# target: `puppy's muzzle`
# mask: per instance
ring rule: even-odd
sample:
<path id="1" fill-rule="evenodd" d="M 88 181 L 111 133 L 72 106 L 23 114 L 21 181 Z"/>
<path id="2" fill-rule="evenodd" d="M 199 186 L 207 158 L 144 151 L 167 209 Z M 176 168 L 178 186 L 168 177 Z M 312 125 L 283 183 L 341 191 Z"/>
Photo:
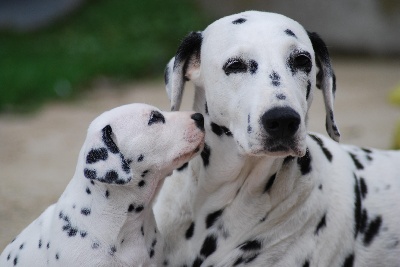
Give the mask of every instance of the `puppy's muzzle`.
<path id="1" fill-rule="evenodd" d="M 292 138 L 298 130 L 301 120 L 300 115 L 290 107 L 281 107 L 277 108 L 274 108 L 267 111 L 262 115 L 261 120 L 262 125 L 269 136 L 274 139 L 283 140 Z"/>

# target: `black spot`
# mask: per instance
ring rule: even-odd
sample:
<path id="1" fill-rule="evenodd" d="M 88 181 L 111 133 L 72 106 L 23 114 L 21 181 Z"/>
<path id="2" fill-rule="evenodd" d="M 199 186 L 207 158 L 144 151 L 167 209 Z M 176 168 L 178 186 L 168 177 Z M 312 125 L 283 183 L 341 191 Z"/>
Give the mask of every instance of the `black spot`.
<path id="1" fill-rule="evenodd" d="M 200 257 L 196 257 L 196 258 L 193 263 L 192 266 L 193 267 L 200 267 L 203 262 L 203 261 Z"/>
<path id="2" fill-rule="evenodd" d="M 137 213 L 141 213 L 139 212 L 143 211 L 144 207 L 143 205 L 139 205 L 139 206 L 135 208 L 135 212 Z"/>
<path id="3" fill-rule="evenodd" d="M 349 254 L 351 255 L 347 256 L 343 264 L 343 267 L 353 267 L 354 261 L 354 254 Z"/>
<path id="4" fill-rule="evenodd" d="M 143 237 L 144 235 L 144 226 L 142 224 L 140 231 L 141 229 L 141 233 Z"/>
<path id="5" fill-rule="evenodd" d="M 280 75 L 274 71 L 273 70 L 272 74 L 269 75 L 269 77 L 271 80 L 272 85 L 277 87 L 278 86 L 280 85 Z"/>
<path id="6" fill-rule="evenodd" d="M 363 209 L 362 213 L 359 227 L 359 231 L 362 233 L 364 233 L 365 229 L 367 225 L 368 219 L 368 213 L 366 209 Z"/>
<path id="7" fill-rule="evenodd" d="M 243 18 L 240 18 L 235 20 L 231 23 L 236 24 L 241 24 L 247 21 L 247 20 Z"/>
<path id="8" fill-rule="evenodd" d="M 364 169 L 364 167 L 357 158 L 356 155 L 350 152 L 349 153 L 349 154 L 353 161 L 355 165 L 358 170 Z"/>
<path id="9" fill-rule="evenodd" d="M 48 242 L 46 246 L 48 250 L 50 247 L 50 242 Z"/>
<path id="10" fill-rule="evenodd" d="M 101 148 L 97 149 L 91 149 L 88 153 L 86 159 L 86 163 L 88 164 L 92 164 L 101 160 L 105 161 L 108 157 L 108 152 L 106 148 Z"/>
<path id="11" fill-rule="evenodd" d="M 168 260 L 164 260 L 163 262 L 163 266 L 168 266 Z"/>
<path id="12" fill-rule="evenodd" d="M 86 231 L 82 231 L 81 229 L 80 234 L 80 235 L 83 239 L 84 238 L 87 236 L 87 232 Z"/>
<path id="13" fill-rule="evenodd" d="M 95 185 L 95 182 L 92 180 L 90 180 L 90 183 L 93 185 Z"/>
<path id="14" fill-rule="evenodd" d="M 319 190 L 322 190 L 323 189 L 323 185 L 321 183 L 318 187 Z"/>
<path id="15" fill-rule="evenodd" d="M 306 99 L 308 100 L 311 90 L 311 82 L 309 81 L 307 81 L 306 95 Z"/>
<path id="16" fill-rule="evenodd" d="M 306 153 L 303 157 L 299 157 L 297 160 L 297 162 L 300 167 L 301 174 L 304 175 L 308 174 L 311 170 L 311 156 L 307 147 Z"/>
<path id="17" fill-rule="evenodd" d="M 149 256 L 151 259 L 153 257 L 155 252 L 154 249 L 150 249 Z"/>
<path id="18" fill-rule="evenodd" d="M 217 239 L 214 235 L 210 235 L 206 237 L 203 243 L 200 253 L 202 256 L 207 257 L 214 253 L 217 247 Z"/>
<path id="19" fill-rule="evenodd" d="M 106 190 L 105 195 L 106 198 L 109 198 L 109 192 L 110 191 Z"/>
<path id="20" fill-rule="evenodd" d="M 130 204 L 128 208 L 128 212 L 132 212 L 135 208 L 133 204 Z"/>
<path id="21" fill-rule="evenodd" d="M 138 157 L 137 162 L 142 162 L 144 158 L 144 156 L 142 154 Z"/>
<path id="22" fill-rule="evenodd" d="M 283 94 L 278 94 L 277 93 L 276 98 L 280 100 L 285 100 L 286 98 L 287 97 Z"/>
<path id="23" fill-rule="evenodd" d="M 85 168 L 84 171 L 84 176 L 89 179 L 96 179 L 97 175 L 95 170 L 90 170 Z"/>
<path id="24" fill-rule="evenodd" d="M 321 148 L 324 154 L 328 160 L 329 161 L 331 162 L 332 160 L 332 154 L 324 145 L 323 141 L 318 137 L 314 135 L 310 134 L 309 135 Z"/>
<path id="25" fill-rule="evenodd" d="M 81 214 L 85 215 L 86 216 L 90 215 L 91 211 L 89 208 L 82 208 L 81 210 Z"/>
<path id="26" fill-rule="evenodd" d="M 91 190 L 87 187 L 86 189 L 86 193 L 89 194 L 91 194 Z"/>
<path id="27" fill-rule="evenodd" d="M 258 240 L 250 240 L 252 241 L 247 241 L 238 246 L 239 249 L 243 251 L 249 251 L 260 250 L 262 247 L 262 243 Z"/>
<path id="28" fill-rule="evenodd" d="M 94 242 L 91 247 L 93 248 L 91 249 L 98 249 L 100 245 L 98 244 L 100 243 Z"/>
<path id="29" fill-rule="evenodd" d="M 205 112 L 208 116 L 209 115 L 208 106 L 206 101 L 205 106 Z"/>
<path id="30" fill-rule="evenodd" d="M 310 265 L 309 260 L 306 260 L 303 265 L 302 267 L 309 267 Z"/>
<path id="31" fill-rule="evenodd" d="M 287 35 L 291 36 L 296 37 L 296 36 L 293 31 L 289 30 L 291 29 L 287 29 L 284 31 Z"/>
<path id="32" fill-rule="evenodd" d="M 326 227 L 326 214 L 324 214 L 317 226 L 315 231 L 314 234 L 317 235 L 319 234 L 320 230 L 321 230 Z"/>
<path id="33" fill-rule="evenodd" d="M 138 184 L 139 187 L 143 187 L 145 185 L 145 181 L 143 180 L 141 180 Z"/>
<path id="34" fill-rule="evenodd" d="M 206 220 L 206 227 L 207 229 L 213 226 L 217 219 L 222 215 L 223 211 L 223 209 L 219 209 L 221 210 L 218 210 L 214 212 L 207 215 Z"/>
<path id="35" fill-rule="evenodd" d="M 118 179 L 118 173 L 116 171 L 112 170 L 110 171 L 108 171 L 105 176 L 104 179 L 107 183 L 112 183 L 117 181 Z"/>
<path id="36" fill-rule="evenodd" d="M 354 215 L 355 219 L 354 224 L 355 222 L 354 229 L 354 238 L 356 238 L 360 230 L 360 226 L 362 217 L 362 206 L 359 186 L 358 181 L 356 176 L 354 175 L 355 184 L 354 189 L 355 196 L 354 211 Z"/>
<path id="37" fill-rule="evenodd" d="M 24 247 L 24 243 L 22 243 L 19 248 L 21 251 Z"/>
<path id="38" fill-rule="evenodd" d="M 255 61 L 254 60 L 250 60 L 249 63 L 249 68 L 250 74 L 255 74 L 257 71 L 258 67 L 258 63 Z"/>
<path id="39" fill-rule="evenodd" d="M 268 192 L 271 188 L 274 182 L 276 177 L 276 173 L 272 175 L 269 179 L 264 189 L 264 192 L 262 193 L 264 193 Z"/>
<path id="40" fill-rule="evenodd" d="M 115 153 L 113 154 L 119 153 L 119 149 L 118 148 L 114 142 L 111 137 L 112 133 L 112 129 L 110 125 L 107 125 L 102 129 L 103 135 L 102 137 L 103 141 L 110 152 Z"/>
<path id="41" fill-rule="evenodd" d="M 193 236 L 194 232 L 195 223 L 193 222 L 192 222 L 187 230 L 185 234 L 186 239 L 189 239 Z"/>
<path id="42" fill-rule="evenodd" d="M 248 114 L 248 121 L 247 132 L 250 133 L 252 132 L 252 128 L 250 122 L 251 121 L 250 118 L 250 114 Z"/>
<path id="43" fill-rule="evenodd" d="M 372 242 L 373 240 L 379 233 L 380 228 L 382 223 L 382 219 L 381 216 L 377 216 L 375 219 L 370 222 L 368 227 L 365 232 L 364 240 L 364 244 L 365 246 L 369 246 Z"/>
<path id="44" fill-rule="evenodd" d="M 57 260 L 59 260 L 59 255 L 60 254 L 56 253 L 55 258 Z"/>
<path id="45" fill-rule="evenodd" d="M 364 200 L 366 197 L 367 192 L 368 194 L 368 189 L 364 179 L 361 176 L 360 179 L 360 183 L 361 195 Z"/>
<path id="46" fill-rule="evenodd" d="M 129 174 L 130 171 L 130 167 L 128 162 L 131 162 L 131 160 L 125 160 L 123 155 L 121 154 L 120 154 L 122 165 L 122 170 L 127 174 Z"/>
<path id="47" fill-rule="evenodd" d="M 210 148 L 205 142 L 204 147 L 204 148 L 202 152 L 201 151 L 201 156 L 203 161 L 204 167 L 207 167 L 209 165 L 209 161 L 211 152 Z"/>
<path id="48" fill-rule="evenodd" d="M 113 256 L 117 250 L 115 246 L 116 245 L 111 246 L 110 249 L 109 254 Z"/>
<path id="49" fill-rule="evenodd" d="M 287 164 L 293 161 L 294 159 L 294 157 L 292 156 L 289 156 L 285 157 L 285 158 L 283 162 L 283 165 Z"/>
<path id="50" fill-rule="evenodd" d="M 149 171 L 150 170 L 146 170 L 142 172 L 141 177 L 144 178 Z"/>
<path id="51" fill-rule="evenodd" d="M 78 229 L 76 228 L 71 227 L 68 231 L 67 233 L 69 237 L 71 237 L 76 236 L 76 235 L 78 231 Z"/>
<path id="52" fill-rule="evenodd" d="M 39 239 L 38 246 L 39 250 L 42 246 L 42 241 L 43 240 Z"/>
<path id="53" fill-rule="evenodd" d="M 188 162 L 185 163 L 180 167 L 176 170 L 178 171 L 182 171 L 188 167 Z"/>
<path id="54" fill-rule="evenodd" d="M 16 266 L 18 262 L 18 257 L 16 256 L 13 261 L 14 266 Z"/>
<path id="55" fill-rule="evenodd" d="M 9 253 L 7 257 L 7 261 L 9 261 L 11 257 L 11 253 Z"/>

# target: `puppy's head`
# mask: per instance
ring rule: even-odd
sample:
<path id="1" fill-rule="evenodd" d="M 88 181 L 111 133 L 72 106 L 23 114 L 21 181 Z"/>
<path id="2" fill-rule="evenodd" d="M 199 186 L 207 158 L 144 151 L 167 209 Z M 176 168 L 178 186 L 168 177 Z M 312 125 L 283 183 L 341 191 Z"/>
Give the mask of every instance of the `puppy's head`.
<path id="1" fill-rule="evenodd" d="M 262 12 L 250 11 L 222 18 L 208 26 L 203 32 L 193 32 L 186 37 L 181 44 L 176 55 L 167 66 L 166 73 L 167 90 L 173 111 L 179 109 L 185 80 L 193 81 L 198 91 L 195 107 L 206 114 L 206 127 L 214 123 L 228 128 L 232 134 L 241 153 L 249 155 L 296 156 L 303 156 L 306 150 L 307 114 L 312 101 L 314 88 L 322 88 L 327 114 L 326 128 L 329 135 L 335 140 L 339 140 L 340 135 L 335 123 L 333 112 L 333 102 L 335 87 L 335 78 L 325 44 L 317 34 L 308 32 L 298 23 L 282 15 Z"/>
<path id="2" fill-rule="evenodd" d="M 177 168 L 195 156 L 197 152 L 201 150 L 204 142 L 204 132 L 203 117 L 200 113 L 180 112 L 163 112 L 152 106 L 141 104 L 130 104 L 113 109 L 102 114 L 91 123 L 84 146 L 84 177 L 110 184 L 126 184 L 136 175 L 142 175 L 150 172 L 160 177 L 164 177 Z"/>

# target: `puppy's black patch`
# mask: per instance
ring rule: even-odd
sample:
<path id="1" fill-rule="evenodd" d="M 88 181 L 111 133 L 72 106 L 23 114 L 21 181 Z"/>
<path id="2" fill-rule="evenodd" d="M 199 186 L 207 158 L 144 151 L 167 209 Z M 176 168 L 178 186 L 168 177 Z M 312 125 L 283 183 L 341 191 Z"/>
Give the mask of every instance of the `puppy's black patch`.
<path id="1" fill-rule="evenodd" d="M 321 230 L 326 227 L 326 214 L 324 214 L 317 226 L 315 231 L 314 234 L 317 235 L 318 235 Z"/>
<path id="2" fill-rule="evenodd" d="M 377 216 L 375 219 L 370 222 L 368 227 L 365 232 L 364 241 L 363 239 L 364 243 L 365 246 L 369 246 L 377 235 L 379 234 L 380 228 L 382 223 L 382 219 L 381 216 Z"/>
<path id="3" fill-rule="evenodd" d="M 218 210 L 214 212 L 207 215 L 206 220 L 206 227 L 207 229 L 213 226 L 214 224 L 222 214 L 224 209 L 219 209 L 221 210 Z"/>
<path id="4" fill-rule="evenodd" d="M 343 266 L 344 267 L 353 267 L 354 261 L 354 254 L 349 254 L 351 255 L 348 255 L 344 261 Z"/>
<path id="5" fill-rule="evenodd" d="M 194 232 L 195 223 L 193 222 L 192 222 L 189 227 L 185 233 L 185 237 L 186 239 L 190 239 L 193 236 Z"/>
<path id="6" fill-rule="evenodd" d="M 209 256 L 216 251 L 217 245 L 217 239 L 214 235 L 210 235 L 206 237 L 201 248 L 200 253 L 202 256 L 207 257 Z"/>
<path id="7" fill-rule="evenodd" d="M 238 246 L 239 249 L 243 251 L 247 251 L 260 250 L 262 247 L 262 243 L 258 240 L 251 240 L 247 241 Z"/>
<path id="8" fill-rule="evenodd" d="M 284 32 L 288 35 L 293 37 L 297 37 L 292 30 L 288 29 L 287 28 Z"/>
<path id="9" fill-rule="evenodd" d="M 88 164 L 92 164 L 97 162 L 101 160 L 105 161 L 108 157 L 108 153 L 107 149 L 103 147 L 104 148 L 92 149 L 87 153 L 86 162 Z"/>
<path id="10" fill-rule="evenodd" d="M 277 72 L 273 71 L 269 76 L 269 77 L 271 80 L 272 85 L 276 87 L 280 85 L 280 76 Z"/>

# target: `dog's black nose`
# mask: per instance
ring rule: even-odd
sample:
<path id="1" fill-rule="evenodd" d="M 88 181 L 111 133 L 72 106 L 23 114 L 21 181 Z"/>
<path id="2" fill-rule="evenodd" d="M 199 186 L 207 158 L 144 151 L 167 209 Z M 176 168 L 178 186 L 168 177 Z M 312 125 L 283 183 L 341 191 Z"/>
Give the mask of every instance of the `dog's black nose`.
<path id="1" fill-rule="evenodd" d="M 265 112 L 261 118 L 261 121 L 264 128 L 269 135 L 275 138 L 285 138 L 293 136 L 295 134 L 299 127 L 301 119 L 299 114 L 291 108 L 287 107 L 282 107 L 278 108 L 274 108 Z"/>
<path id="2" fill-rule="evenodd" d="M 204 118 L 202 114 L 200 113 L 196 113 L 191 116 L 191 117 L 195 122 L 196 126 L 201 130 L 204 131 Z"/>

